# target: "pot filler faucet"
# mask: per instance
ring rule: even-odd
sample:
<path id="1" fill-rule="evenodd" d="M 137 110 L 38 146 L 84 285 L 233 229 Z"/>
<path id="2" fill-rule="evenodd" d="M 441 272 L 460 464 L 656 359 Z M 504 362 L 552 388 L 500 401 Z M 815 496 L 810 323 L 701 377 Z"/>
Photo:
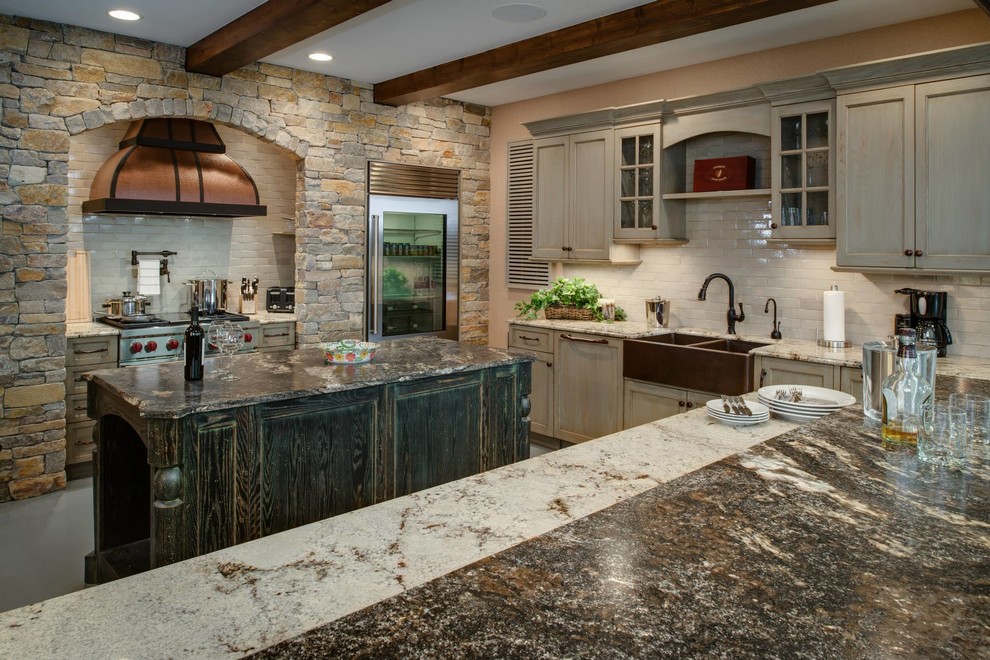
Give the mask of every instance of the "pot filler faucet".
<path id="1" fill-rule="evenodd" d="M 742 303 L 739 303 L 739 310 L 738 315 L 735 311 L 734 285 L 729 277 L 721 273 L 713 273 L 706 278 L 698 294 L 698 300 L 702 301 L 706 300 L 707 289 L 712 280 L 717 278 L 722 279 L 727 283 L 728 289 L 727 333 L 731 334 L 735 334 L 735 323 L 745 321 L 745 316 Z"/>

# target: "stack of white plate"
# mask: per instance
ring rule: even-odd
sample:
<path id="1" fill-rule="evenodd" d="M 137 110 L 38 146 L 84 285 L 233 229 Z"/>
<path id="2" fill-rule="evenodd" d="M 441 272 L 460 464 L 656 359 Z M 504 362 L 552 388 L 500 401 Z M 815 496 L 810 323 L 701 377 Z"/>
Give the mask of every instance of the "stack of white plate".
<path id="1" fill-rule="evenodd" d="M 747 426 L 762 423 L 768 421 L 770 414 L 770 410 L 767 406 L 751 401 L 746 401 L 746 405 L 750 410 L 753 415 L 740 414 L 733 412 L 725 412 L 722 399 L 714 399 L 706 402 L 706 408 L 709 415 L 724 424 L 736 426 Z"/>
<path id="2" fill-rule="evenodd" d="M 855 397 L 843 392 L 825 388 L 803 385 L 774 385 L 761 388 L 758 392 L 759 400 L 763 403 L 777 416 L 790 421 L 801 422 L 812 421 L 846 406 L 856 403 Z M 795 390 L 799 390 L 801 394 L 800 400 L 793 401 L 790 393 Z M 780 392 L 785 392 L 784 398 L 780 398 Z"/>

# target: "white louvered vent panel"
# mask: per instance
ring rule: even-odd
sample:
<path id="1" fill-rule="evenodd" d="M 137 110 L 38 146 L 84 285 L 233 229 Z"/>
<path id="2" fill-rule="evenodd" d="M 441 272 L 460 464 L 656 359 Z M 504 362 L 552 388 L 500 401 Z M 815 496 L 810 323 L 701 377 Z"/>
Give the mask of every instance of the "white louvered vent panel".
<path id="1" fill-rule="evenodd" d="M 532 141 L 511 143 L 508 146 L 508 166 L 507 211 L 508 226 L 507 239 L 507 285 L 511 287 L 537 289 L 549 286 L 549 264 L 530 261 L 532 253 L 534 227 L 533 216 L 534 194 L 534 149 Z"/>

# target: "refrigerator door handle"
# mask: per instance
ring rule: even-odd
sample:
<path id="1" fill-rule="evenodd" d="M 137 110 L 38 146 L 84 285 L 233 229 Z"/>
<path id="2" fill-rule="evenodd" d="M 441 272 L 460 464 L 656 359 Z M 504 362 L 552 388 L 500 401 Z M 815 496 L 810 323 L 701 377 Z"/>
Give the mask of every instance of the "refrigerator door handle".
<path id="1" fill-rule="evenodd" d="M 379 315 L 380 298 L 379 293 L 379 263 L 380 253 L 382 249 L 380 236 L 379 215 L 372 215 L 369 227 L 368 253 L 370 258 L 368 275 L 369 281 L 369 325 L 368 330 L 369 340 L 381 334 Z"/>

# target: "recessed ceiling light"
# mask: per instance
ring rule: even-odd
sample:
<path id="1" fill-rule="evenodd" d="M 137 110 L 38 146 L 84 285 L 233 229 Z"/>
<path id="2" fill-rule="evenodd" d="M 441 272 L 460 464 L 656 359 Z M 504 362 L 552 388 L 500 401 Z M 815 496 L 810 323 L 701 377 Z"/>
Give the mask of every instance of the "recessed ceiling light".
<path id="1" fill-rule="evenodd" d="M 542 8 L 536 5 L 521 3 L 514 3 L 501 6 L 493 10 L 492 15 L 496 18 L 508 22 L 517 23 L 528 22 L 538 20 L 546 16 L 547 12 Z"/>
<path id="2" fill-rule="evenodd" d="M 307 56 L 313 60 L 323 62 L 327 62 L 332 60 L 333 56 L 329 54 L 320 52 L 314 52 L 316 53 L 311 53 Z"/>
<path id="3" fill-rule="evenodd" d="M 141 18 L 139 14 L 127 10 L 118 9 L 107 12 L 112 17 L 120 20 L 131 21 L 135 21 Z"/>

